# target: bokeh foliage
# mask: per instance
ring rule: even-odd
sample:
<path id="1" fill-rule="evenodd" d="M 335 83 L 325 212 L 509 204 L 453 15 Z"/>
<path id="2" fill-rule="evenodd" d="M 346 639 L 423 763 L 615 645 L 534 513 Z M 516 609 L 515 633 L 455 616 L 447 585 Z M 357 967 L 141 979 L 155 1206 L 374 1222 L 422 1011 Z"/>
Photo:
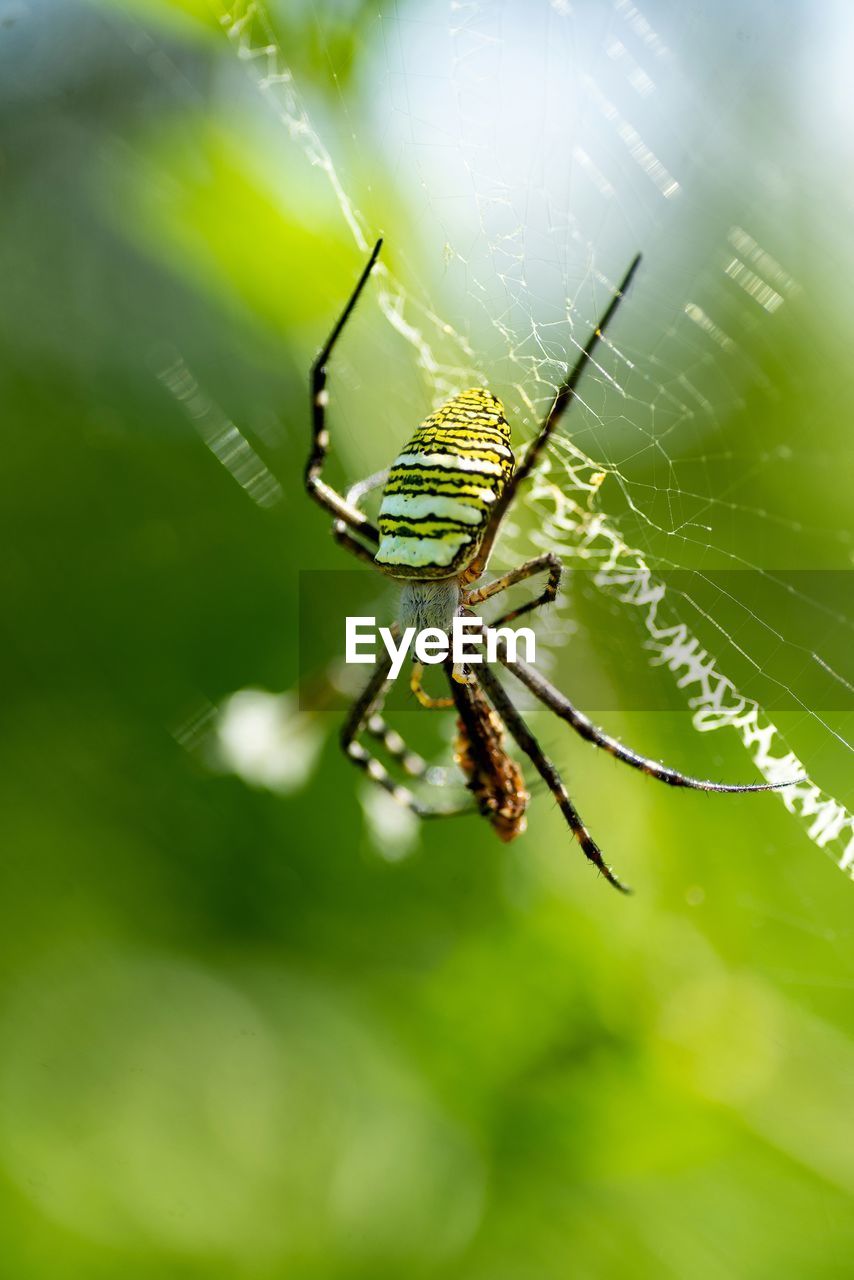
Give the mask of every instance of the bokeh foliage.
<path id="1" fill-rule="evenodd" d="M 307 364 L 359 262 L 321 178 L 258 107 L 204 3 L 12 4 L 1 28 L 0 381 L 7 443 L 0 471 L 6 647 L 0 798 L 2 816 L 0 1138 L 4 1270 L 20 1280 L 72 1277 L 458 1277 L 462 1280 L 603 1277 L 840 1277 L 850 1272 L 852 1228 L 850 887 L 771 798 L 672 795 L 536 720 L 606 852 L 640 892 L 622 901 L 584 865 L 547 797 L 536 794 L 528 836 L 506 849 L 478 822 L 426 827 L 410 856 L 392 861 L 365 822 L 357 780 L 334 746 L 340 713 L 321 713 L 320 762 L 305 786 L 281 795 L 212 768 L 209 751 L 181 733 L 188 718 L 247 687 L 281 691 L 296 684 L 298 571 L 341 566 L 322 517 L 302 496 Z M 365 307 L 336 368 L 341 475 L 380 466 L 423 398 L 407 352 Z M 322 118 L 334 120 L 341 91 L 358 123 L 362 8 L 280 15 L 280 33 Z M 254 507 L 155 376 L 176 349 L 282 483 L 285 500 L 269 510 Z M 746 760 L 733 744 L 696 736 L 684 711 L 610 713 L 612 731 L 697 773 L 742 778 Z M 400 197 L 381 165 L 370 173 L 369 207 L 398 210 Z M 789 363 L 775 370 L 780 402 L 811 403 Z M 763 435 L 775 427 L 768 401 L 750 407 Z M 797 492 L 779 491 L 775 509 L 797 510 Z"/>

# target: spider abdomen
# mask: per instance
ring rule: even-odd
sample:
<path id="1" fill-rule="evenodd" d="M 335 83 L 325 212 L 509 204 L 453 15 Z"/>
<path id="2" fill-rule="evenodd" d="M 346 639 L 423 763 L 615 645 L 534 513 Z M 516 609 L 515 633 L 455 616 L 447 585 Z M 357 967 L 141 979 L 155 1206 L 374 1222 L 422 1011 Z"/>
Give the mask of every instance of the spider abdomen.
<path id="1" fill-rule="evenodd" d="M 461 572 L 473 558 L 482 539 L 492 508 L 513 471 L 514 460 L 509 441 L 510 431 L 501 402 L 487 390 L 475 387 L 456 396 L 428 417 L 418 428 L 391 468 L 384 488 L 379 515 L 380 545 L 375 557 L 377 563 L 395 577 L 447 577 Z"/>

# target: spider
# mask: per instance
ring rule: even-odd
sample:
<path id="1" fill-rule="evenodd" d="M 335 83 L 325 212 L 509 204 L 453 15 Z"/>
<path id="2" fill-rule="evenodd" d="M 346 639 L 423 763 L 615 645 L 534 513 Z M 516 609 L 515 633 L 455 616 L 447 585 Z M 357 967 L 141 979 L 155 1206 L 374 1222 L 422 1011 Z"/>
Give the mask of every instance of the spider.
<path id="1" fill-rule="evenodd" d="M 561 578 L 562 564 L 553 552 L 539 555 L 483 585 L 475 585 L 484 574 L 503 517 L 542 456 L 640 263 L 638 254 L 553 400 L 536 437 L 517 465 L 510 445 L 510 430 L 501 402 L 485 388 L 460 392 L 423 421 L 390 468 L 354 485 L 343 497 L 321 477 L 331 438 L 326 425 L 328 364 L 334 348 L 368 280 L 383 245 L 378 239 L 350 297 L 311 369 L 312 447 L 304 474 L 308 494 L 333 517 L 333 537 L 351 553 L 402 584 L 397 632 L 401 626 L 436 627 L 448 633 L 454 616 L 475 616 L 471 608 L 538 574 L 548 575 L 542 592 L 491 622 L 496 629 L 555 600 Z M 488 664 L 460 669 L 445 661 L 450 697 L 432 698 L 422 689 L 420 664 L 413 662 L 411 687 L 422 706 L 437 708 L 455 706 L 459 718 L 455 757 L 475 802 L 465 808 L 438 808 L 426 804 L 398 782 L 359 739 L 372 736 L 412 778 L 425 775 L 426 765 L 380 715 L 389 687 L 390 657 L 384 654 L 350 712 L 341 732 L 341 747 L 350 760 L 401 803 L 425 819 L 479 810 L 505 842 L 524 830 L 528 797 L 520 767 L 506 753 L 503 743 L 506 730 L 548 786 L 583 853 L 618 891 L 630 892 L 607 864 L 580 816 L 558 772 Z M 671 786 L 710 792 L 739 793 L 772 790 L 783 784 L 725 784 L 693 778 L 637 753 L 597 727 L 533 667 L 510 656 L 503 641 L 496 647 L 500 663 L 540 701 L 581 736 L 623 762 Z M 383 486 L 378 522 L 374 525 L 359 505 L 366 493 Z"/>

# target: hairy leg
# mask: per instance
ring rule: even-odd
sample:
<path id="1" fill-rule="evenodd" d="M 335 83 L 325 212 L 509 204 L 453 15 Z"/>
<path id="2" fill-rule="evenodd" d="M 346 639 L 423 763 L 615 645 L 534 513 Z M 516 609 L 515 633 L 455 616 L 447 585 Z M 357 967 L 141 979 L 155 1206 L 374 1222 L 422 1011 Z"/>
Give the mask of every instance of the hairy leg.
<path id="1" fill-rule="evenodd" d="M 782 783 L 728 784 L 694 778 L 644 756 L 627 747 L 595 725 L 540 673 L 521 660 L 509 661 L 504 644 L 497 645 L 499 660 L 515 676 L 548 708 L 572 727 L 582 738 L 593 743 L 621 761 L 671 786 L 710 792 L 739 793 L 775 790 L 782 786 L 792 785 L 797 779 Z"/>
<path id="2" fill-rule="evenodd" d="M 479 680 L 491 703 L 522 751 L 527 755 L 555 798 L 573 835 L 586 856 L 615 888 L 625 893 L 630 892 L 605 862 L 602 853 L 590 835 L 573 803 L 555 766 L 542 750 L 539 744 L 493 672 L 484 664 L 479 667 Z"/>
<path id="3" fill-rule="evenodd" d="M 508 612 L 492 622 L 491 626 L 496 627 L 509 623 L 520 616 L 554 601 L 560 584 L 562 573 L 562 565 L 558 557 L 552 553 L 544 553 L 503 574 L 492 582 L 465 593 L 463 600 L 465 606 L 477 605 L 507 589 L 541 572 L 548 572 L 547 584 L 539 596 Z"/>
<path id="4" fill-rule="evenodd" d="M 327 388 L 327 364 L 337 341 L 356 304 L 377 259 L 383 240 L 378 240 L 366 265 L 350 297 L 326 342 L 313 364 L 311 373 L 312 448 L 305 470 L 304 480 L 307 492 L 321 506 L 340 521 L 377 546 L 379 542 L 378 531 L 362 512 L 320 477 L 329 447 L 329 433 L 326 426 L 326 410 L 329 400 Z"/>
<path id="5" fill-rule="evenodd" d="M 471 803 L 451 808 L 439 808 L 422 803 L 409 789 L 396 783 L 383 764 L 366 750 L 358 740 L 363 732 L 370 732 L 369 721 L 378 716 L 390 684 L 388 677 L 391 661 L 386 653 L 377 664 L 366 686 L 353 705 L 341 733 L 341 747 L 347 757 L 397 801 L 420 817 L 427 818 L 454 816 L 477 811 Z M 404 740 L 400 739 L 392 745 L 405 749 Z M 421 759 L 412 752 L 413 762 Z"/>
<path id="6" fill-rule="evenodd" d="M 374 548 L 366 545 L 350 533 L 347 525 L 342 519 L 335 519 L 332 530 L 335 541 L 358 558 L 376 568 Z M 368 493 L 385 484 L 389 472 L 387 468 L 353 484 L 345 495 L 345 502 L 361 513 L 360 500 Z"/>
<path id="7" fill-rule="evenodd" d="M 493 508 L 489 524 L 477 555 L 468 569 L 469 581 L 475 581 L 485 569 L 503 517 L 513 502 L 521 484 L 535 468 L 564 413 L 576 395 L 576 390 L 582 376 L 629 286 L 640 261 L 639 253 L 634 259 L 601 318 L 579 354 L 570 372 L 558 390 L 538 434 L 524 455 Z"/>

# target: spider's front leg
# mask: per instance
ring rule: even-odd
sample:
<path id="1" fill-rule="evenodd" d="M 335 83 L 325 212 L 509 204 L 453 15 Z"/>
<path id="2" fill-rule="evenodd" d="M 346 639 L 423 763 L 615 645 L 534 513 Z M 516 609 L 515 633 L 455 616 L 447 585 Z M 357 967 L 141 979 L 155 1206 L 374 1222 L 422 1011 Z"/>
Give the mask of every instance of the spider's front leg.
<path id="1" fill-rule="evenodd" d="M 379 712 L 375 710 L 364 723 L 364 731 L 380 743 L 388 756 L 398 764 L 409 777 L 416 779 L 425 779 L 430 767 L 424 758 L 410 748 L 400 733 L 390 726 Z"/>
<path id="2" fill-rule="evenodd" d="M 413 776 L 422 776 L 424 763 L 416 753 L 409 751 L 401 737 L 386 727 L 379 713 L 391 683 L 388 677 L 391 665 L 391 658 L 386 654 L 378 662 L 366 686 L 353 705 L 342 730 L 340 740 L 342 749 L 349 759 L 398 802 L 421 818 L 450 817 L 477 811 L 472 803 L 445 809 L 426 805 L 407 788 L 396 783 L 382 763 L 365 749 L 358 740 L 364 731 L 381 740 L 394 758 L 400 759 L 405 769 Z"/>
<path id="3" fill-rule="evenodd" d="M 793 779 L 778 783 L 729 784 L 695 778 L 642 755 L 618 741 L 596 725 L 535 669 L 519 659 L 509 659 L 504 641 L 498 641 L 497 648 L 499 660 L 515 676 L 548 708 L 572 727 L 582 738 L 593 743 L 616 758 L 647 775 L 674 787 L 717 793 L 748 793 L 774 790 L 794 784 L 803 779 Z"/>

